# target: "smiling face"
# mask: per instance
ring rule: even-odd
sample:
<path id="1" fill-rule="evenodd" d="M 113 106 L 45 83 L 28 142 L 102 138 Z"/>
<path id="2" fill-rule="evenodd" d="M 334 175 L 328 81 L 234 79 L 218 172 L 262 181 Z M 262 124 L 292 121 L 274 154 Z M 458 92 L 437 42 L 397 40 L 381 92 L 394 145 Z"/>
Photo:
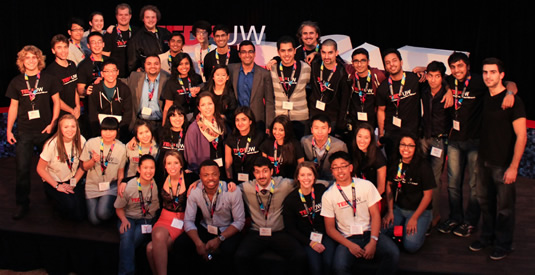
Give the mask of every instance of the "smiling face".
<path id="1" fill-rule="evenodd" d="M 101 136 L 103 140 L 106 144 L 112 143 L 115 139 L 117 135 L 117 130 L 112 130 L 104 129 L 106 130 L 101 130 Z"/>
<path id="2" fill-rule="evenodd" d="M 254 175 L 256 180 L 260 187 L 265 188 L 270 184 L 273 171 L 273 169 L 271 169 L 267 166 L 263 166 L 257 167 L 259 166 L 254 166 L 253 176 Z"/>
<path id="3" fill-rule="evenodd" d="M 202 98 L 199 98 L 198 108 L 202 116 L 206 118 L 206 119 L 210 119 L 213 117 L 215 110 L 215 106 L 213 101 L 211 97 L 207 96 L 203 96 Z"/>
<path id="4" fill-rule="evenodd" d="M 221 30 L 217 30 L 214 34 L 214 40 L 218 48 L 223 48 L 227 46 L 228 41 L 229 37 L 228 34 Z"/>
<path id="5" fill-rule="evenodd" d="M 168 155 L 165 160 L 165 167 L 166 171 L 169 175 L 169 176 L 173 177 L 177 175 L 182 171 L 182 167 L 181 163 L 178 158 L 174 155 Z"/>
<path id="6" fill-rule="evenodd" d="M 101 36 L 97 35 L 93 35 L 89 37 L 88 42 L 88 46 L 92 53 L 95 54 L 99 55 L 102 53 L 104 46 L 103 38 Z"/>
<path id="7" fill-rule="evenodd" d="M 184 123 L 184 115 L 177 112 L 176 112 L 169 117 L 171 127 L 180 129 L 183 127 Z"/>
<path id="8" fill-rule="evenodd" d="M 304 45 L 311 48 L 316 46 L 319 36 L 319 34 L 317 33 L 315 28 L 311 26 L 304 26 L 302 29 L 301 38 L 303 42 Z"/>
<path id="9" fill-rule="evenodd" d="M 38 57 L 34 54 L 30 52 L 27 52 L 24 58 L 23 63 L 23 64 L 25 71 L 27 74 L 31 74 L 38 71 L 38 66 L 39 62 Z"/>
<path id="10" fill-rule="evenodd" d="M 278 144 L 282 145 L 284 142 L 285 135 L 285 131 L 284 127 L 281 123 L 277 122 L 275 122 L 273 126 L 272 133 L 273 137 L 274 137 Z"/>
<path id="11" fill-rule="evenodd" d="M 301 167 L 298 173 L 297 179 L 298 179 L 300 186 L 300 188 L 305 189 L 310 189 L 313 185 L 315 182 L 315 177 L 314 173 L 312 169 L 308 167 Z"/>
<path id="12" fill-rule="evenodd" d="M 500 72 L 497 64 L 486 64 L 484 65 L 483 66 L 483 77 L 485 84 L 488 88 L 495 88 L 501 85 L 503 77 L 504 77 L 504 72 Z"/>
<path id="13" fill-rule="evenodd" d="M 106 64 L 103 69 L 102 72 L 102 76 L 104 80 L 105 83 L 112 84 L 113 86 L 113 84 L 117 79 L 119 72 L 115 64 Z M 110 87 L 111 89 L 111 86 L 107 86 Z"/>
<path id="14" fill-rule="evenodd" d="M 369 61 L 366 55 L 364 54 L 359 53 L 352 57 L 352 65 L 355 70 L 359 75 L 365 73 L 367 73 L 369 64 Z"/>
<path id="15" fill-rule="evenodd" d="M 102 30 L 104 26 L 104 19 L 102 15 L 97 14 L 95 15 L 94 15 L 92 19 L 89 23 L 92 29 L 92 31 L 98 31 L 98 32 L 102 31 Z"/>
<path id="16" fill-rule="evenodd" d="M 170 51 L 173 53 L 177 53 L 182 52 L 182 48 L 184 44 L 184 42 L 181 37 L 182 36 L 176 35 L 174 37 L 173 35 L 169 41 L 169 43 Z"/>
<path id="17" fill-rule="evenodd" d="M 236 129 L 241 133 L 247 133 L 250 131 L 250 127 L 252 123 L 252 121 L 243 113 L 238 113 L 240 114 L 236 115 L 235 120 Z"/>
<path id="18" fill-rule="evenodd" d="M 52 53 L 56 56 L 57 59 L 62 60 L 67 60 L 67 58 L 69 54 L 69 45 L 66 43 L 61 41 L 56 43 L 52 49 Z"/>
<path id="19" fill-rule="evenodd" d="M 311 132 L 315 140 L 318 144 L 323 144 L 327 139 L 331 131 L 331 127 L 330 127 L 328 122 L 324 122 L 319 120 L 314 120 L 312 123 Z"/>
<path id="20" fill-rule="evenodd" d="M 342 158 L 336 158 L 331 164 L 331 170 L 334 177 L 336 181 L 340 184 L 344 184 L 350 182 L 351 182 L 351 175 L 353 168 L 352 164 L 351 164 Z"/>
<path id="21" fill-rule="evenodd" d="M 416 149 L 416 145 L 414 140 L 412 138 L 408 137 L 403 137 L 400 141 L 399 147 L 399 151 L 401 156 L 402 161 L 405 163 L 410 163 L 414 155 Z"/>
<path id="22" fill-rule="evenodd" d="M 140 176 L 140 179 L 144 180 L 145 182 L 149 182 L 153 179 L 155 172 L 155 162 L 151 159 L 145 159 L 144 161 L 140 163 L 137 169 L 138 172 Z"/>
<path id="23" fill-rule="evenodd" d="M 145 125 L 142 125 L 137 128 L 137 130 L 136 137 L 140 143 L 146 145 L 151 144 L 152 140 L 152 134 L 149 128 Z"/>
<path id="24" fill-rule="evenodd" d="M 296 51 L 292 44 L 293 43 L 281 43 L 278 50 L 278 53 L 281 59 L 282 64 L 285 66 L 290 66 L 294 64 Z"/>
<path id="25" fill-rule="evenodd" d="M 212 193 L 216 191 L 219 185 L 219 181 L 220 173 L 219 168 L 216 166 L 212 165 L 210 166 L 204 166 L 200 168 L 199 176 L 202 183 L 207 193 Z"/>
<path id="26" fill-rule="evenodd" d="M 363 152 L 367 152 L 367 150 L 370 144 L 371 140 L 371 134 L 369 130 L 362 128 L 360 129 L 359 129 L 356 135 L 356 143 L 358 148 Z"/>
<path id="27" fill-rule="evenodd" d="M 118 24 L 122 26 L 127 26 L 131 23 L 130 22 L 132 16 L 129 9 L 128 8 L 124 8 L 122 9 L 118 9 L 116 15 L 116 19 Z"/>
<path id="28" fill-rule="evenodd" d="M 147 57 L 144 64 L 145 71 L 148 75 L 155 76 L 159 74 L 161 69 L 161 65 L 160 60 L 158 57 L 154 56 L 149 56 L 151 57 Z"/>
<path id="29" fill-rule="evenodd" d="M 196 29 L 195 37 L 199 43 L 205 43 L 208 39 L 208 34 L 207 30 L 201 29 L 197 28 L 199 29 Z"/>
<path id="30" fill-rule="evenodd" d="M 73 23 L 70 30 L 68 30 L 68 33 L 72 39 L 74 41 L 79 43 L 79 42 L 83 37 L 84 30 L 82 26 Z"/>
<path id="31" fill-rule="evenodd" d="M 177 67 L 178 72 L 180 77 L 182 78 L 186 78 L 191 68 L 191 65 L 188 59 L 186 58 L 182 58 L 184 59 L 180 60 L 179 64 Z"/>
<path id="32" fill-rule="evenodd" d="M 459 60 L 459 61 L 451 63 L 450 65 L 451 75 L 455 77 L 457 80 L 461 81 L 465 80 L 469 70 L 469 66 L 462 60 Z"/>
<path id="33" fill-rule="evenodd" d="M 77 125 L 75 120 L 71 119 L 63 119 L 60 124 L 59 127 L 60 130 L 62 135 L 65 142 L 68 142 L 73 140 L 77 132 Z"/>
<path id="34" fill-rule="evenodd" d="M 157 13 L 152 10 L 145 10 L 143 17 L 143 20 L 142 20 L 146 29 L 150 31 L 154 31 L 156 29 L 157 19 Z"/>
<path id="35" fill-rule="evenodd" d="M 255 55 L 255 50 L 253 46 L 251 45 L 245 45 L 241 47 L 240 46 L 239 55 L 239 56 L 242 62 L 242 64 L 246 66 L 251 65 L 254 63 Z"/>
<path id="36" fill-rule="evenodd" d="M 400 73 L 402 69 L 403 64 L 399 57 L 394 53 L 388 53 L 384 58 L 385 67 L 386 71 L 392 75 L 396 75 Z"/>
<path id="37" fill-rule="evenodd" d="M 214 72 L 213 79 L 215 85 L 219 87 L 224 86 L 229 79 L 229 77 L 225 68 L 219 68 Z"/>

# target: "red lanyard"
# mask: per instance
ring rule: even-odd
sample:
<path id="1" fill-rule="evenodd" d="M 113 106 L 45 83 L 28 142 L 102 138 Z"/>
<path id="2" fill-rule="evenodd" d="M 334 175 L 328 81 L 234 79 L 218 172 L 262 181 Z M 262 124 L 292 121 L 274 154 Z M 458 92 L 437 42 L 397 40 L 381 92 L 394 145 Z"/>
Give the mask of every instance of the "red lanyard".
<path id="1" fill-rule="evenodd" d="M 100 154 L 100 163 L 102 174 L 103 175 L 105 175 L 105 172 L 108 166 L 115 143 L 114 141 L 110 147 L 110 149 L 107 154 L 106 159 L 102 158 L 105 156 L 103 156 L 104 146 L 103 140 L 101 137 Z"/>
<path id="2" fill-rule="evenodd" d="M 458 89 L 458 81 L 459 80 L 455 79 L 455 91 L 454 95 L 455 101 L 455 110 L 456 110 L 460 109 L 464 98 L 464 95 L 469 84 L 471 79 L 471 74 L 470 76 L 469 74 L 464 83 L 464 86 L 462 91 L 461 93 Z"/>
<path id="3" fill-rule="evenodd" d="M 24 77 L 28 91 L 29 98 L 32 105 L 32 109 L 33 109 L 35 105 L 34 101 L 38 90 L 38 86 L 40 79 L 40 71 L 36 76 L 37 78 L 33 90 L 31 87 L 29 83 L 29 78 L 27 74 L 25 72 Z"/>
<path id="4" fill-rule="evenodd" d="M 288 95 L 288 92 L 293 84 L 297 84 L 294 80 L 295 75 L 297 66 L 297 62 L 295 60 L 294 62 L 292 72 L 290 77 L 286 82 L 284 78 L 283 67 L 282 62 L 279 63 L 279 79 L 282 86 L 287 95 Z"/>
<path id="5" fill-rule="evenodd" d="M 270 193 L 268 199 L 267 205 L 265 206 L 260 196 L 260 192 L 258 184 L 255 185 L 256 195 L 257 200 L 261 211 L 264 215 L 266 221 L 268 219 L 269 211 L 274 193 L 274 182 L 272 178 L 271 180 L 269 192 L 270 190 Z"/>
<path id="6" fill-rule="evenodd" d="M 308 219 L 312 226 L 315 218 L 315 195 L 313 186 L 311 191 L 312 205 L 312 211 L 310 211 L 308 206 L 307 205 L 306 200 L 300 188 L 298 191 L 300 196 L 300 198 L 302 203 L 303 203 Z"/>
<path id="7" fill-rule="evenodd" d="M 149 207 L 152 201 L 152 196 L 153 182 L 151 181 L 149 192 L 150 195 L 148 199 L 148 202 L 146 203 L 144 198 L 139 178 L 137 178 L 137 182 L 139 195 L 140 204 L 142 212 L 144 218 L 149 210 L 148 207 Z"/>
<path id="8" fill-rule="evenodd" d="M 330 84 L 331 79 L 336 71 L 337 66 L 335 66 L 329 75 L 326 81 L 324 81 L 323 76 L 324 64 L 322 61 L 320 68 L 320 75 L 318 78 L 318 82 L 320 86 L 320 90 L 322 94 L 326 89 L 332 90 L 330 87 L 331 82 Z"/>
<path id="9" fill-rule="evenodd" d="M 351 206 L 354 214 L 354 218 L 356 215 L 357 206 L 356 203 L 356 197 L 355 184 L 353 179 L 351 183 L 352 195 L 352 201 L 349 201 L 349 200 L 345 193 L 342 189 L 340 185 L 337 182 L 336 185 L 342 196 L 348 205 Z"/>
<path id="10" fill-rule="evenodd" d="M 390 75 L 388 79 L 391 97 L 391 101 L 393 102 L 397 102 L 395 103 L 396 109 L 396 116 L 398 115 L 398 111 L 401 98 L 406 79 L 406 75 L 404 72 L 403 75 L 401 82 L 400 88 L 398 94 L 394 94 L 393 89 L 393 81 Z"/>

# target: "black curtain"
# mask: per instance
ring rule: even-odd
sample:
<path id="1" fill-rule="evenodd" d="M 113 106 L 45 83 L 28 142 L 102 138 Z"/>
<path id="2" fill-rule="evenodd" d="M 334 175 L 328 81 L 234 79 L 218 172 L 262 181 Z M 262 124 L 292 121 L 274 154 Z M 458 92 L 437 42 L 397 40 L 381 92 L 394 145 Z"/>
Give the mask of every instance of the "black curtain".
<path id="1" fill-rule="evenodd" d="M 467 51 L 471 53 L 471 71 L 481 73 L 481 60 L 487 57 L 497 57 L 503 60 L 506 66 L 506 79 L 516 82 L 528 113 L 528 119 L 535 120 L 535 109 L 529 108 L 535 97 L 529 86 L 535 72 L 534 66 L 528 66 L 528 61 L 531 56 L 535 34 L 535 25 L 529 1 L 490 1 L 484 2 L 454 1 L 297 1 L 242 1 L 127 1 L 133 8 L 132 22 L 140 27 L 139 10 L 143 5 L 152 4 L 158 6 L 162 14 L 161 25 L 190 25 L 198 19 L 206 19 L 212 24 L 244 25 L 247 31 L 252 24 L 259 30 L 261 25 L 266 25 L 266 36 L 268 41 L 275 41 L 282 35 L 294 35 L 300 22 L 310 19 L 319 23 L 322 34 L 344 34 L 350 36 L 354 46 L 367 42 L 384 49 L 401 47 L 407 45 L 443 49 Z M 86 20 L 92 11 L 101 11 L 105 18 L 105 27 L 115 23 L 114 11 L 115 5 L 123 1 L 104 1 L 100 0 L 86 1 L 22 1 L 10 0 L 4 3 L 3 15 L 0 19 L 2 25 L 0 49 L 0 88 L 4 94 L 9 82 L 18 72 L 15 65 L 16 54 L 24 45 L 33 44 L 42 49 L 47 56 L 47 64 L 53 60 L 49 44 L 52 36 L 59 33 L 67 34 L 67 23 L 70 17 L 76 16 Z M 10 105 L 7 98 L 0 95 L 0 107 Z"/>

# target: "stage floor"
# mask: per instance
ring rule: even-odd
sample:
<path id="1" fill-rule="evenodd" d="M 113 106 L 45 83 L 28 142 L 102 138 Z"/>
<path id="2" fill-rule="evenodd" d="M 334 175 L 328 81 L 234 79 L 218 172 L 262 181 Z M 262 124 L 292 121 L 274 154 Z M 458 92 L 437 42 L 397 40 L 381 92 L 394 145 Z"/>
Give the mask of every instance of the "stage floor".
<path id="1" fill-rule="evenodd" d="M 15 208 L 14 190 L 15 172 L 15 158 L 0 158 L 0 199 L 1 210 L 0 215 L 0 269 L 29 270 L 44 268 L 50 272 L 50 263 L 57 260 L 75 261 L 67 266 L 73 266 L 72 271 L 79 273 L 116 273 L 118 242 L 118 234 L 114 221 L 97 227 L 86 222 L 72 222 L 60 218 L 44 195 L 42 184 L 36 172 L 32 170 L 31 210 L 26 217 L 19 221 L 12 220 L 11 216 Z M 517 185 L 517 203 L 514 251 L 505 260 L 495 261 L 488 258 L 489 250 L 474 252 L 469 251 L 468 246 L 477 236 L 465 238 L 457 237 L 452 234 L 442 234 L 435 230 L 428 238 L 420 251 L 413 255 L 403 252 L 400 259 L 399 274 L 431 273 L 440 274 L 535 274 L 535 258 L 532 253 L 535 249 L 535 214 L 533 202 L 535 195 L 535 179 L 519 178 Z M 448 216 L 447 189 L 444 184 L 441 189 L 441 211 L 443 220 Z M 17 243 L 17 251 L 12 252 L 13 242 Z M 37 155 L 32 167 L 36 167 Z M 23 251 L 32 251 L 29 254 Z"/>

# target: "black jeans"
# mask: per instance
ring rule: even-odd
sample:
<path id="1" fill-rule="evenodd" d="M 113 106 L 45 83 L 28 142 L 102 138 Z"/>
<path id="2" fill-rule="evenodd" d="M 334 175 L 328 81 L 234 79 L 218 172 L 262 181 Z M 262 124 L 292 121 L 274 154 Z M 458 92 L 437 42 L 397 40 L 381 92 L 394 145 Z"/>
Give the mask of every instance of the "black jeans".
<path id="1" fill-rule="evenodd" d="M 29 196 L 31 187 L 31 171 L 36 169 L 32 164 L 32 158 L 34 155 L 34 146 L 37 146 L 39 152 L 41 151 L 44 143 L 49 135 L 40 133 L 28 133 L 20 131 L 19 132 L 16 138 L 17 141 L 16 146 L 16 205 L 28 206 L 30 202 Z"/>

